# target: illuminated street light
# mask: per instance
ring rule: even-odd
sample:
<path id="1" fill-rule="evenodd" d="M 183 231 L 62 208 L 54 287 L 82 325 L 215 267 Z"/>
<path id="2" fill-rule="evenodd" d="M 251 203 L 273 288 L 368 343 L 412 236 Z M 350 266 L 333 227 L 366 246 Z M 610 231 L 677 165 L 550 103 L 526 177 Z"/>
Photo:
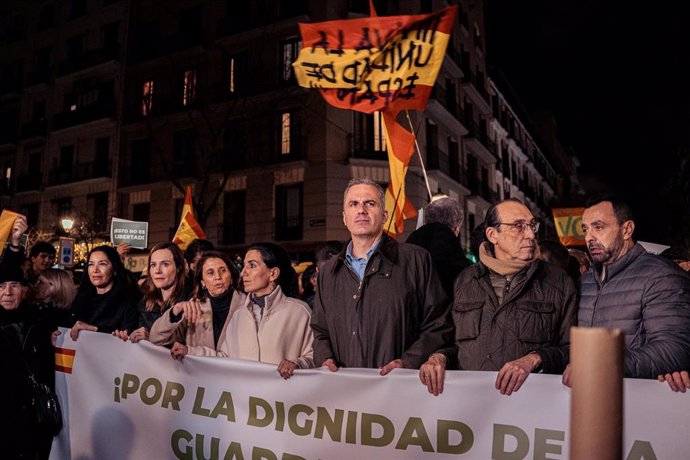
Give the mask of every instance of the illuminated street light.
<path id="1" fill-rule="evenodd" d="M 74 219 L 73 219 L 69 217 L 65 217 L 61 219 L 61 224 L 63 228 L 66 233 L 70 233 L 74 225 Z"/>

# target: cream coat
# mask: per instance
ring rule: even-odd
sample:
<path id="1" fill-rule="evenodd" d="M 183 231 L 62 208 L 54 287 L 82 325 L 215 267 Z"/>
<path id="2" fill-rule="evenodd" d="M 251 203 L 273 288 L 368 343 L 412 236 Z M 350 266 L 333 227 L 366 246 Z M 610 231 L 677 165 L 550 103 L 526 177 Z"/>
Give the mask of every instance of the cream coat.
<path id="1" fill-rule="evenodd" d="M 221 356 L 277 364 L 286 358 L 296 363 L 299 368 L 314 368 L 312 347 L 313 336 L 310 324 L 311 316 L 309 308 L 304 302 L 284 295 L 279 286 L 266 298 L 264 313 L 258 328 L 251 310 L 251 302 L 249 296 L 237 293 L 233 297 L 229 314 L 219 340 L 217 350 L 213 346 L 213 334 L 210 302 L 202 303 L 203 316 L 201 321 L 189 328 L 184 319 L 176 323 L 171 322 L 169 313 L 164 314 L 152 327 L 150 335 L 151 342 L 161 345 L 168 345 L 178 341 L 182 342 L 186 339 L 190 355 L 203 356 Z"/>

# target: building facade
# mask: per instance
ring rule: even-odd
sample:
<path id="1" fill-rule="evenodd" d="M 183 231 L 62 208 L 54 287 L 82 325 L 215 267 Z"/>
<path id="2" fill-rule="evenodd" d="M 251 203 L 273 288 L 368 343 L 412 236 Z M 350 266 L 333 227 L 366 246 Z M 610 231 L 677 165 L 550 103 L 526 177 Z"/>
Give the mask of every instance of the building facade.
<path id="1" fill-rule="evenodd" d="M 298 23 L 368 16 L 368 0 L 213 1 L 189 0 L 57 0 L 18 2 L 7 6 L 17 26 L 5 32 L 2 43 L 0 162 L 3 168 L 1 206 L 27 214 L 31 227 L 46 234 L 60 230 L 55 225 L 64 214 L 87 220 L 96 231 L 107 234 L 110 217 L 149 221 L 151 243 L 170 239 L 179 221 L 184 186 L 191 183 L 197 203 L 196 212 L 210 240 L 229 251 L 256 241 L 275 240 L 292 250 L 311 249 L 324 240 L 345 240 L 348 235 L 342 221 L 342 191 L 352 177 L 370 177 L 385 185 L 389 180 L 386 146 L 380 114 L 369 115 L 332 108 L 314 91 L 297 86 L 291 66 L 301 47 Z M 466 215 L 463 243 L 468 248 L 470 231 L 481 221 L 492 201 L 509 196 L 523 200 L 546 222 L 550 222 L 549 206 L 558 199 L 559 183 L 576 179 L 575 171 L 563 172 L 553 166 L 552 149 L 570 158 L 544 122 L 539 133 L 513 109 L 487 71 L 482 2 L 461 0 L 459 13 L 444 62 L 426 111 L 410 113 L 409 122 L 417 135 L 420 153 L 411 162 L 406 181 L 407 194 L 418 208 L 428 203 L 430 193 L 444 193 L 465 203 Z M 375 1 L 379 15 L 427 13 L 448 6 L 446 0 Z M 535 141 L 537 134 L 550 136 L 547 144 Z M 407 221 L 407 234 L 417 222 Z"/>

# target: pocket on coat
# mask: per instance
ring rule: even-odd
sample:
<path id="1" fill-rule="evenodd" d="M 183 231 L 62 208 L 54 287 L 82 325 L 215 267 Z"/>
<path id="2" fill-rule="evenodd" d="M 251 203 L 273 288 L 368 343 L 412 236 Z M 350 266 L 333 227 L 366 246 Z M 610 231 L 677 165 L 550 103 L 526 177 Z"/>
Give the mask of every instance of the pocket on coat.
<path id="1" fill-rule="evenodd" d="M 455 304 L 454 303 L 452 311 L 453 319 L 456 331 L 456 339 L 461 340 L 476 339 L 479 335 L 480 331 L 481 319 L 484 301 L 467 303 Z"/>
<path id="2" fill-rule="evenodd" d="M 516 304 L 518 337 L 519 341 L 527 343 L 549 343 L 556 332 L 553 329 L 555 323 L 554 316 L 556 309 L 554 303 L 536 302 Z"/>

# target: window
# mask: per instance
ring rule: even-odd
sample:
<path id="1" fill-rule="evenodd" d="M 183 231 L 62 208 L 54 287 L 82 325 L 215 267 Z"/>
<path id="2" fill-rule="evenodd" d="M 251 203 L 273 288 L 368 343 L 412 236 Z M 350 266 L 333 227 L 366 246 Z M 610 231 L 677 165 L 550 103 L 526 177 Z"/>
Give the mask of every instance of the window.
<path id="1" fill-rule="evenodd" d="M 139 203 L 133 205 L 132 210 L 132 220 L 137 221 L 149 222 L 150 212 L 150 203 Z"/>
<path id="2" fill-rule="evenodd" d="M 453 137 L 448 137 L 448 148 L 450 168 L 450 176 L 456 181 L 460 182 L 461 178 L 460 172 L 461 168 L 459 154 L 459 146 L 457 141 Z"/>
<path id="3" fill-rule="evenodd" d="M 63 178 L 67 178 L 71 175 L 74 158 L 74 145 L 68 145 L 62 147 L 60 151 L 59 162 L 59 175 Z"/>
<path id="4" fill-rule="evenodd" d="M 302 239 L 303 227 L 302 229 L 303 185 L 299 184 L 275 186 L 275 208 L 276 212 L 275 221 L 276 222 L 275 235 L 276 240 L 281 241 Z"/>
<path id="5" fill-rule="evenodd" d="M 104 58 L 109 59 L 113 59 L 117 58 L 119 51 L 119 22 L 115 22 L 107 25 L 102 28 L 103 44 L 103 54 Z"/>
<path id="6" fill-rule="evenodd" d="M 431 120 L 427 118 L 426 123 L 426 140 L 427 162 L 427 166 L 431 169 L 439 169 L 438 131 L 437 125 Z"/>
<path id="7" fill-rule="evenodd" d="M 70 19 L 76 18 L 85 14 L 86 10 L 86 0 L 72 0 L 71 5 L 70 12 L 70 16 L 69 14 Z"/>
<path id="8" fill-rule="evenodd" d="M 245 125 L 242 119 L 237 118 L 229 120 L 224 133 L 223 170 L 229 170 L 241 168 L 245 166 L 246 150 L 246 140 Z"/>
<path id="9" fill-rule="evenodd" d="M 294 157 L 300 155 L 300 137 L 299 112 L 293 111 L 288 111 L 280 113 L 279 117 L 278 136 L 279 143 L 278 147 L 279 157 L 282 158 Z"/>
<path id="10" fill-rule="evenodd" d="M 91 194 L 87 196 L 88 207 L 93 217 L 93 230 L 97 232 L 104 232 L 107 230 L 108 216 L 108 192 L 102 192 L 100 193 Z"/>
<path id="11" fill-rule="evenodd" d="M 224 192 L 223 213 L 223 244 L 240 244 L 245 242 L 245 221 L 246 199 L 246 191 L 242 190 L 240 191 Z"/>
<path id="12" fill-rule="evenodd" d="M 94 177 L 105 177 L 109 176 L 110 170 L 109 163 L 110 137 L 104 137 L 96 139 L 95 159 L 93 167 Z"/>
<path id="13" fill-rule="evenodd" d="M 27 217 L 27 223 L 30 229 L 38 225 L 39 217 L 39 207 L 40 203 L 27 203 L 20 207 L 20 212 Z"/>
<path id="14" fill-rule="evenodd" d="M 125 173 L 129 176 L 127 182 L 132 185 L 148 183 L 150 180 L 151 144 L 150 139 L 138 139 L 131 142 L 131 161 L 129 170 Z"/>
<path id="15" fill-rule="evenodd" d="M 381 112 L 375 112 L 371 114 L 354 113 L 354 150 L 355 156 L 370 156 L 380 158 L 382 153 L 387 151 L 385 131 L 383 118 Z"/>
<path id="16" fill-rule="evenodd" d="M 142 100 L 141 113 L 144 117 L 150 115 L 153 107 L 154 87 L 154 83 L 153 79 L 148 81 L 144 82 L 142 89 Z"/>
<path id="17" fill-rule="evenodd" d="M 77 35 L 66 40 L 65 50 L 65 54 L 67 62 L 72 65 L 76 65 L 81 61 L 84 49 L 84 35 Z"/>
<path id="18" fill-rule="evenodd" d="M 236 96 L 242 93 L 246 88 L 245 83 L 247 80 L 247 55 L 244 53 L 239 53 L 229 57 L 226 71 L 227 73 L 227 91 L 230 96 Z"/>
<path id="19" fill-rule="evenodd" d="M 283 81 L 288 81 L 292 80 L 294 76 L 294 72 L 291 64 L 297 59 L 302 43 L 298 38 L 292 38 L 283 42 L 282 47 L 282 77 Z"/>
<path id="20" fill-rule="evenodd" d="M 40 121 L 45 120 L 46 114 L 46 100 L 41 100 L 33 103 L 32 108 L 32 121 Z"/>
<path id="21" fill-rule="evenodd" d="M 71 214 L 72 210 L 72 198 L 63 198 L 61 199 L 56 199 L 52 201 L 53 209 L 55 216 L 59 218 Z"/>
<path id="22" fill-rule="evenodd" d="M 183 83 L 183 93 L 182 102 L 184 106 L 187 106 L 195 101 L 196 97 L 197 75 L 196 69 L 191 69 L 184 72 Z"/>
<path id="23" fill-rule="evenodd" d="M 54 24 L 54 3 L 49 3 L 43 5 L 40 12 L 38 24 L 38 31 L 43 31 L 51 28 Z"/>
<path id="24" fill-rule="evenodd" d="M 194 129 L 185 129 L 174 133 L 174 143 L 172 169 L 175 177 L 188 177 L 194 174 L 194 160 L 196 153 L 196 134 Z"/>
<path id="25" fill-rule="evenodd" d="M 201 44 L 203 36 L 203 30 L 202 19 L 203 15 L 202 6 L 195 6 L 197 7 L 188 8 L 181 11 L 179 26 L 179 44 L 182 46 L 193 46 Z"/>

